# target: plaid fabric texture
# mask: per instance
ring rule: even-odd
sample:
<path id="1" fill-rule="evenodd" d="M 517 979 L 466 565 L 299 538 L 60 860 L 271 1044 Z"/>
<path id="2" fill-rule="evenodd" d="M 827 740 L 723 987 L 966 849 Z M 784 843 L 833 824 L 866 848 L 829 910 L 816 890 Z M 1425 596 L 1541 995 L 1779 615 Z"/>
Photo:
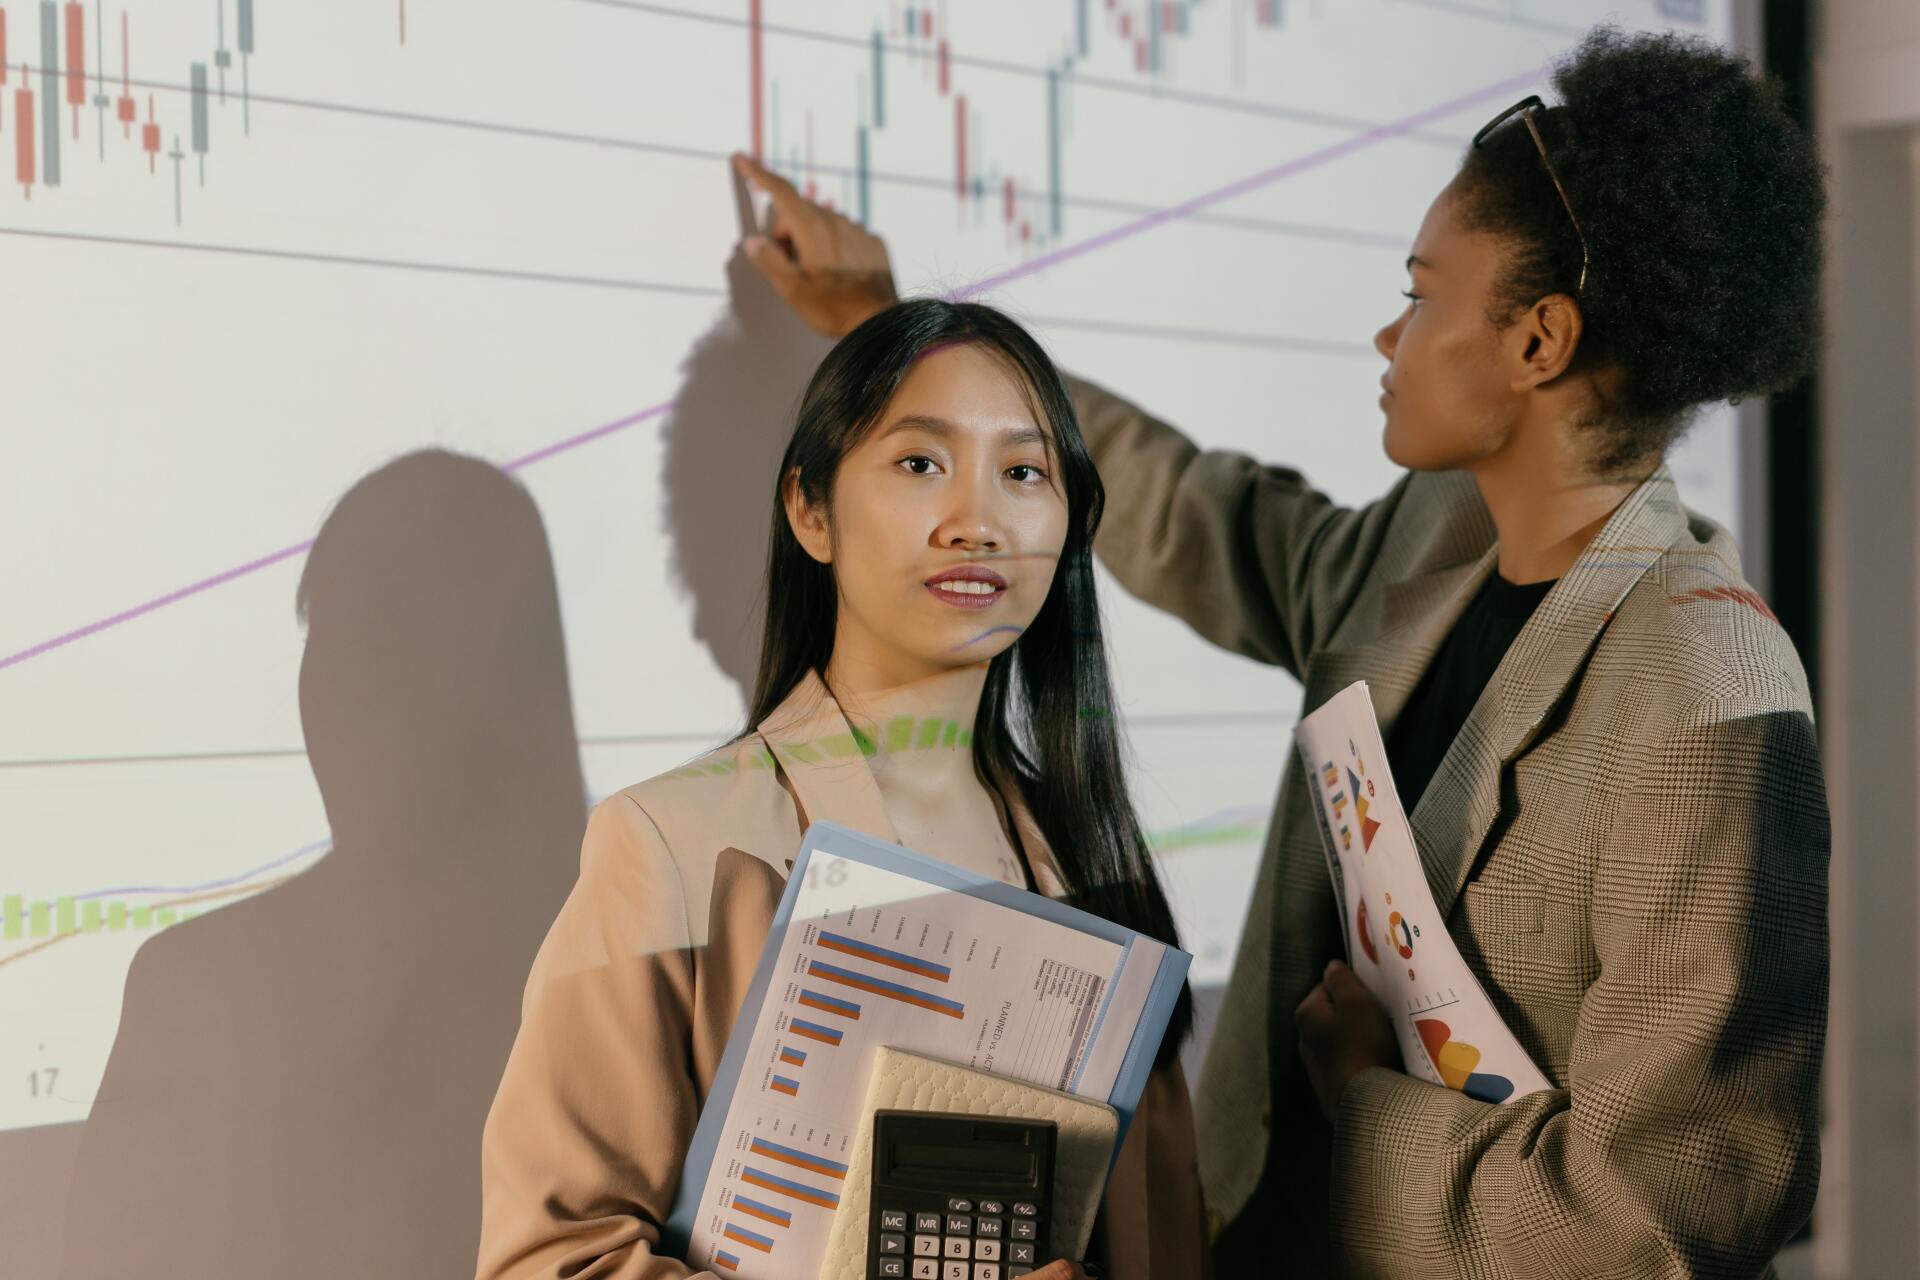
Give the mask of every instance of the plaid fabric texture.
<path id="1" fill-rule="evenodd" d="M 1818 1176 L 1818 1080 L 1826 1017 L 1828 820 L 1808 687 L 1792 643 L 1743 577 L 1726 531 L 1684 510 L 1665 467 L 1636 489 L 1542 602 L 1493 675 L 1411 818 L 1422 862 L 1447 928 L 1510 1027 L 1556 1088 L 1498 1107 L 1380 1068 L 1363 1073 L 1347 1090 L 1333 1127 L 1321 1117 L 1299 1060 L 1292 1011 L 1343 947 L 1307 786 L 1287 741 L 1273 747 L 1287 762 L 1241 946 L 1196 1099 L 1203 1185 L 1215 1219 L 1255 1222 L 1277 1274 L 1484 1278 L 1757 1276 L 1810 1213 Z M 1202 451 L 1177 431 L 1091 383 L 1067 379 L 1108 496 L 1096 551 L 1127 591 L 1181 618 L 1212 643 L 1294 673 L 1309 711 L 1352 681 L 1366 679 L 1387 731 L 1451 625 L 1495 564 L 1494 529 L 1470 476 L 1414 473 L 1367 507 L 1342 510 L 1293 472 L 1229 451 Z"/>

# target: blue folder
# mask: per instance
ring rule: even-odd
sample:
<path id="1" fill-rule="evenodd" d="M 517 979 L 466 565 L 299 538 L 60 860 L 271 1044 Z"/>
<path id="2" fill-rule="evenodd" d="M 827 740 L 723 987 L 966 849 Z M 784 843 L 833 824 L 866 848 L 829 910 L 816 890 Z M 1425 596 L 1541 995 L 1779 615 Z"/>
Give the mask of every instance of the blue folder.
<path id="1" fill-rule="evenodd" d="M 1082 910 L 967 870 L 833 822 L 815 820 L 806 831 L 753 978 L 734 1025 L 687 1154 L 672 1209 L 662 1234 L 663 1253 L 685 1259 L 699 1207 L 752 1034 L 763 1008 L 779 953 L 812 857 L 816 854 L 869 864 L 922 881 L 932 888 L 968 894 L 1130 948 L 1140 933 Z M 1118 1112 L 1119 1130 L 1112 1157 L 1116 1160 L 1192 960 L 1188 953 L 1168 946 L 1153 982 L 1144 1009 L 1127 1049 L 1111 1095 L 1103 1100 Z M 1097 1034 L 1114 995 L 1110 985 L 1094 1023 Z"/>

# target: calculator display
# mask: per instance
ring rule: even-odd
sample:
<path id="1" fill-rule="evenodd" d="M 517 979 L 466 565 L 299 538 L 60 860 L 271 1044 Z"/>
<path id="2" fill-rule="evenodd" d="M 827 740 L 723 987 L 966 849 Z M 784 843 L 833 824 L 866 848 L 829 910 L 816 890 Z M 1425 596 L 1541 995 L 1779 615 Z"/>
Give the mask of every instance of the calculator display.
<path id="1" fill-rule="evenodd" d="M 938 1145 L 902 1142 L 892 1153 L 892 1168 L 898 1172 L 935 1173 L 954 1171 L 1011 1178 L 1024 1181 L 1032 1179 L 1034 1156 L 1022 1148 L 1002 1146 L 980 1146 Z"/>

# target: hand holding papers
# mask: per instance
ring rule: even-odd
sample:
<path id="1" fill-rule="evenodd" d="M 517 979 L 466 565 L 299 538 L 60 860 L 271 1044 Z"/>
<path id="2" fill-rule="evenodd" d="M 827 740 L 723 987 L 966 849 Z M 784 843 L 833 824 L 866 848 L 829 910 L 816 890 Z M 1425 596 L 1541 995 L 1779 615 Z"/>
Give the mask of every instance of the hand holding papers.
<path id="1" fill-rule="evenodd" d="M 1408 1073 L 1494 1104 L 1552 1087 L 1507 1028 L 1459 952 L 1440 917 L 1390 773 L 1367 686 L 1361 681 L 1337 694 L 1296 726 L 1296 744 L 1308 772 L 1351 967 L 1392 1019 Z"/>
<path id="2" fill-rule="evenodd" d="M 888 1046 L 1106 1102 L 1120 1114 L 1122 1137 L 1151 1067 L 1191 958 L 1186 953 L 1084 912 L 825 821 L 810 825 L 691 1144 L 666 1236 L 689 1262 L 750 1278 L 815 1274 L 850 1167 L 873 1051 Z"/>

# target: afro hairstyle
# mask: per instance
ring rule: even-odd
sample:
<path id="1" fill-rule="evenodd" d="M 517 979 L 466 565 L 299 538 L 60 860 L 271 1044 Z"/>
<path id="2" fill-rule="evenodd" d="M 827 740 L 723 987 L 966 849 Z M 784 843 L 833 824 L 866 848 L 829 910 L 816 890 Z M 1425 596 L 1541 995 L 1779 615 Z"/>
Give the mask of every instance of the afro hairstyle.
<path id="1" fill-rule="evenodd" d="M 1696 37 L 1632 32 L 1607 24 L 1593 29 L 1555 68 L 1553 82 L 1561 104 L 1533 112 L 1550 160 L 1567 194 L 1564 206 L 1523 119 L 1515 115 L 1467 152 L 1453 186 L 1459 225 L 1503 240 L 1508 260 L 1494 288 L 1490 320 L 1504 328 L 1540 298 L 1559 292 L 1576 297 L 1584 323 L 1575 366 L 1595 375 L 1600 404 L 1588 422 L 1593 464 L 1602 473 L 1625 472 L 1665 454 L 1703 404 L 1784 390 L 1810 369 L 1818 341 L 1821 222 L 1826 203 L 1825 174 L 1809 138 L 1786 111 L 1777 79 L 1754 74 L 1744 58 Z M 1588 245 L 1588 276 L 1579 292 L 1582 232 Z"/>

